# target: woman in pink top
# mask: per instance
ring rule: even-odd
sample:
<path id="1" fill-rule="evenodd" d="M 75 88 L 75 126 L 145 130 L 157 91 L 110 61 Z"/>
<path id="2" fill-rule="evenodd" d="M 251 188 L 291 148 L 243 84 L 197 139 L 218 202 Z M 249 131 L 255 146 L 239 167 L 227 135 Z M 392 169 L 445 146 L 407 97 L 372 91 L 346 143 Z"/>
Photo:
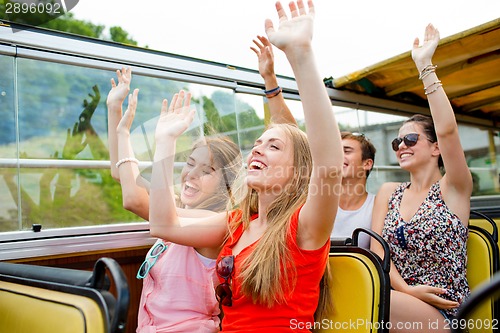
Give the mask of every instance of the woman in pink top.
<path id="1" fill-rule="evenodd" d="M 142 273 L 137 274 L 139 278 L 144 278 L 139 314 L 137 332 L 213 332 L 219 330 L 219 306 L 215 298 L 214 288 L 215 262 L 219 249 L 186 247 L 158 241 L 150 250 Z M 190 210 L 181 209 L 177 211 L 183 216 L 205 216 L 224 211 L 231 199 L 229 190 L 241 166 L 241 158 L 238 146 L 227 138 L 220 136 L 206 138 L 195 144 L 181 174 L 182 185 L 177 205 Z M 130 140 L 130 130 L 134 117 L 137 104 L 138 90 L 136 89 L 130 99 L 127 111 L 122 117 L 122 104 L 129 92 L 132 75 L 130 67 L 117 71 L 118 84 L 111 80 L 112 88 L 108 95 L 108 142 L 110 151 L 111 171 L 114 178 L 121 183 L 124 208 L 147 220 L 149 216 L 149 183 L 141 177 Z M 270 113 L 273 122 L 290 122 L 273 108 Z M 153 267 L 146 273 L 147 266 Z M 274 99 L 282 99 L 281 95 Z"/>
<path id="2" fill-rule="evenodd" d="M 220 311 L 214 292 L 215 266 L 218 250 L 213 248 L 184 246 L 158 240 L 148 252 L 146 259 L 137 274 L 137 278 L 144 279 L 138 316 L 137 333 L 170 332 L 197 332 L 201 333 L 218 332 L 220 323 L 219 315 Z M 224 210 L 230 200 L 229 188 L 241 168 L 241 154 L 237 145 L 226 137 L 212 137 L 196 142 L 181 173 L 181 192 L 179 198 L 179 206 L 187 209 L 178 209 L 183 216 L 207 216 Z M 118 73 L 118 86 L 112 79 L 112 88 L 107 99 L 109 118 L 109 144 L 113 177 L 121 183 L 124 207 L 145 219 L 149 219 L 149 183 L 141 177 L 137 161 L 134 156 L 130 139 L 130 130 L 137 104 L 138 89 L 129 98 L 128 108 L 122 117 L 121 106 L 130 89 L 131 71 L 124 68 Z M 174 96 L 172 107 L 177 97 L 184 98 L 184 91 Z"/>
<path id="3" fill-rule="evenodd" d="M 230 214 L 220 213 L 210 217 L 189 219 L 180 217 L 174 205 L 169 185 L 173 167 L 170 157 L 175 149 L 176 128 L 180 132 L 188 128 L 194 116 L 187 100 L 183 108 L 162 114 L 156 130 L 157 147 L 152 168 L 152 187 L 150 193 L 150 234 L 179 244 L 217 248 L 224 244 L 224 250 L 218 263 L 217 270 L 221 283 L 216 290 L 225 312 L 221 330 L 232 332 L 310 332 L 314 325 L 313 318 L 316 309 L 323 310 L 324 303 L 320 301 L 320 281 L 326 267 L 331 232 L 339 201 L 343 154 L 339 129 L 322 79 L 318 72 L 311 44 L 314 18 L 314 7 L 311 1 L 305 6 L 303 1 L 290 2 L 291 19 L 287 16 L 280 2 L 275 3 L 279 18 L 279 28 L 275 30 L 272 21 L 266 20 L 266 33 L 270 42 L 285 53 L 294 72 L 304 111 L 308 136 L 293 125 L 270 126 L 256 141 L 247 161 L 246 196 L 237 211 Z M 265 92 L 271 98 L 280 93 L 280 87 Z M 306 291 L 301 290 L 303 280 Z M 268 314 L 277 314 L 278 318 Z M 228 230 L 228 219 L 231 224 Z"/>

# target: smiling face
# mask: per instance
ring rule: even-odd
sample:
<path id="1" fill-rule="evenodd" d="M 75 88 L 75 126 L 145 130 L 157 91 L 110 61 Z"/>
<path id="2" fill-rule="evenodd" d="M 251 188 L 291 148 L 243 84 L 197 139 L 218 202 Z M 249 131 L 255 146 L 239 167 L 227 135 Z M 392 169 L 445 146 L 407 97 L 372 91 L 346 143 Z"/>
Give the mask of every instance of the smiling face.
<path id="1" fill-rule="evenodd" d="M 213 196 L 219 190 L 222 176 L 220 168 L 217 168 L 212 165 L 209 150 L 207 146 L 201 146 L 194 149 L 191 153 L 186 162 L 186 164 L 181 173 L 181 194 L 180 198 L 182 203 L 188 208 L 195 208 Z"/>
<path id="2" fill-rule="evenodd" d="M 409 122 L 403 124 L 399 131 L 398 136 L 399 138 L 403 138 L 407 135 L 413 133 L 418 134 L 418 139 L 415 145 L 411 146 L 407 145 L 404 140 L 399 144 L 398 149 L 395 153 L 401 168 L 410 171 L 415 167 L 423 165 L 439 158 L 439 150 L 437 144 L 429 141 L 421 125 L 415 122 Z"/>
<path id="3" fill-rule="evenodd" d="M 252 150 L 247 160 L 248 167 L 247 182 L 248 186 L 258 191 L 265 191 L 270 190 L 276 193 L 281 192 L 293 176 L 294 163 L 293 144 L 291 140 L 282 128 L 276 127 L 272 127 L 263 133 L 259 139 L 257 139 Z"/>
<path id="4" fill-rule="evenodd" d="M 370 170 L 373 165 L 373 160 L 369 159 L 363 160 L 363 155 L 361 143 L 358 140 L 346 138 L 342 140 L 344 154 L 343 175 L 343 179 L 356 178 L 354 179 L 367 178 L 367 170 Z"/>

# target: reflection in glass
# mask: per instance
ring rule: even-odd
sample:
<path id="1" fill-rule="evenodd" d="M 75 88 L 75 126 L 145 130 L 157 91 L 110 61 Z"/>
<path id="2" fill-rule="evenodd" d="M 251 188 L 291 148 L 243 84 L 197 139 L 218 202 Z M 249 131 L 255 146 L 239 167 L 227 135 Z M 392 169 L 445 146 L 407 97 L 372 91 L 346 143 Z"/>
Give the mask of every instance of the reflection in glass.
<path id="1" fill-rule="evenodd" d="M 12 159 L 18 156 L 25 161 L 42 159 L 51 161 L 48 167 L 24 168 L 3 168 L 5 192 L 11 203 L 10 209 L 5 211 L 9 223 L 2 226 L 3 230 L 31 229 L 32 224 L 42 224 L 43 229 L 74 226 L 97 225 L 140 220 L 137 216 L 123 209 L 119 184 L 112 178 L 108 167 L 99 166 L 61 167 L 58 161 L 109 161 L 109 152 L 107 146 L 107 113 L 105 97 L 110 88 L 109 79 L 114 76 L 114 72 L 19 58 L 17 66 L 19 117 L 19 155 L 12 151 Z M 178 142 L 178 161 L 185 161 L 185 154 L 189 152 L 193 144 L 202 135 L 225 134 L 238 143 L 238 127 L 235 109 L 235 96 L 232 90 L 185 83 L 176 81 L 135 75 L 133 88 L 140 88 L 138 109 L 131 133 L 131 140 L 136 157 L 144 163 L 152 160 L 154 148 L 154 133 L 162 99 L 169 99 L 181 88 L 193 92 L 193 104 L 197 111 L 197 119 L 190 130 Z M 149 167 L 143 169 L 143 175 L 148 179 Z M 6 152 L 1 158 L 9 157 Z M 16 128 L 13 122 L 10 128 Z M 9 140 L 15 143 L 15 137 Z"/>

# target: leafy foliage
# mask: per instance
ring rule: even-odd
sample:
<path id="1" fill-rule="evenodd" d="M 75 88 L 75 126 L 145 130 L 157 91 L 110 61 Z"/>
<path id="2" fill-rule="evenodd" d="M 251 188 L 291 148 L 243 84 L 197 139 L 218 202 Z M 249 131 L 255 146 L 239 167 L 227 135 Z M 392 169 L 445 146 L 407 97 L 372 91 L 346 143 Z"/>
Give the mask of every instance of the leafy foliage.
<path id="1" fill-rule="evenodd" d="M 135 40 L 130 37 L 129 33 L 119 26 L 114 26 L 109 28 L 109 38 L 106 34 L 106 27 L 103 25 L 98 25 L 86 20 L 80 20 L 75 18 L 73 13 L 69 12 L 54 19 L 50 19 L 47 13 L 39 12 L 29 13 L 29 21 L 24 22 L 21 17 L 10 17 L 14 14 L 6 14 L 6 0 L 0 0 L 0 21 L 13 21 L 19 23 L 29 24 L 48 29 L 84 36 L 113 41 L 136 46 L 139 44 Z"/>

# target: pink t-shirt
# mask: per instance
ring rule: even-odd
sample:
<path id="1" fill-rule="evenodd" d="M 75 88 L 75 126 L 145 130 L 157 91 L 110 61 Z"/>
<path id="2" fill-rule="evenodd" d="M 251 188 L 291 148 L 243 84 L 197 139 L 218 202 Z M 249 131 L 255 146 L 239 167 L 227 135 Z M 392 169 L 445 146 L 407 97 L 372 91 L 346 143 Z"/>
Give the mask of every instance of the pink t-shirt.
<path id="1" fill-rule="evenodd" d="M 169 246 L 166 251 L 162 253 L 155 264 L 144 279 L 138 316 L 138 324 L 137 333 L 183 332 L 198 333 L 209 333 L 218 332 L 220 323 L 218 302 L 215 297 L 214 286 L 218 284 L 215 273 L 215 266 L 208 267 L 203 264 L 194 248 L 171 243 L 165 243 Z"/>

